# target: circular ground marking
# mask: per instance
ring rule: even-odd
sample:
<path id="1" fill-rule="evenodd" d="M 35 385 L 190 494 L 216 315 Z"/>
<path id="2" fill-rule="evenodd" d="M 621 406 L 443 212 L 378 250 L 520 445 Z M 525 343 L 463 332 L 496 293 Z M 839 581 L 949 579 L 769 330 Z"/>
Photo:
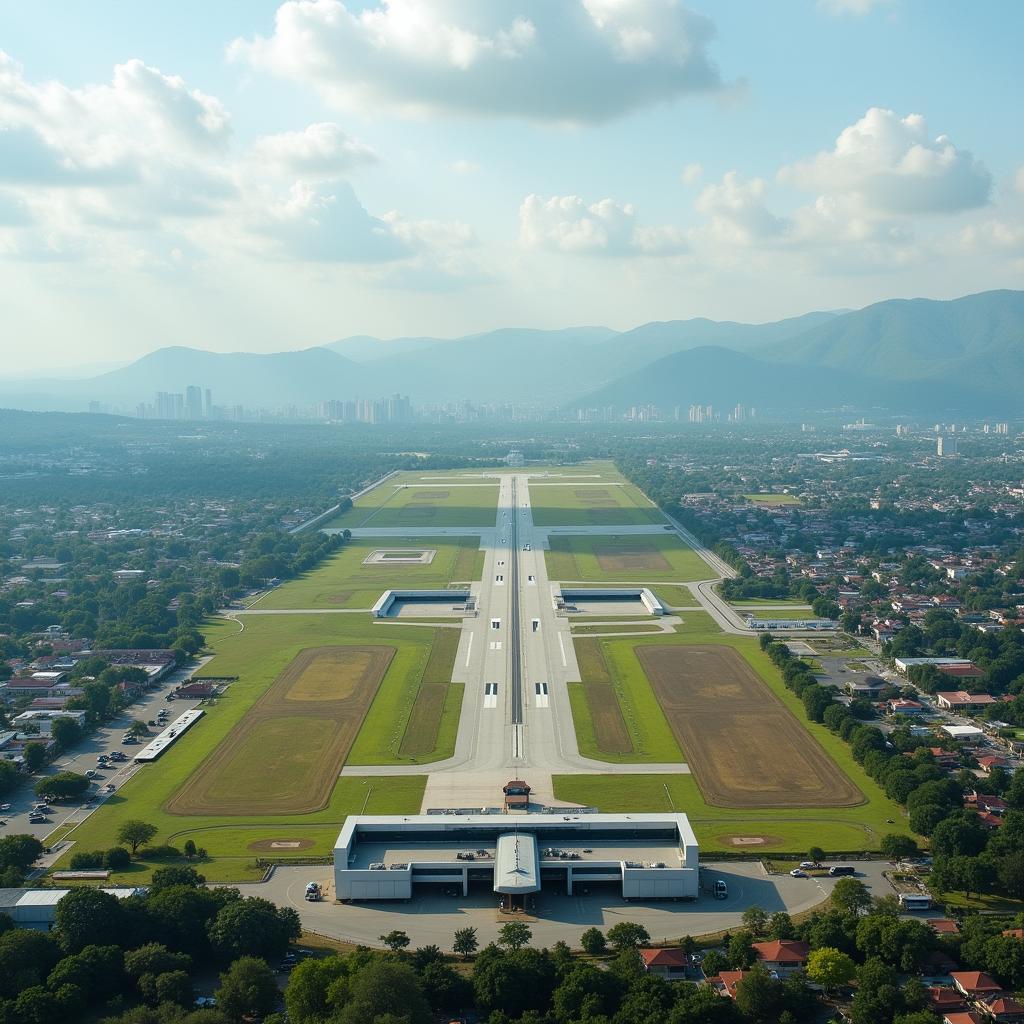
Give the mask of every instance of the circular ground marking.
<path id="1" fill-rule="evenodd" d="M 307 849 L 314 845 L 314 841 L 310 839 L 282 838 L 278 839 L 266 839 L 253 842 L 247 845 L 251 851 L 287 853 L 295 852 Z"/>
<path id="2" fill-rule="evenodd" d="M 728 845 L 740 847 L 777 846 L 783 842 L 782 838 L 766 835 L 728 835 L 718 837 L 719 842 Z"/>

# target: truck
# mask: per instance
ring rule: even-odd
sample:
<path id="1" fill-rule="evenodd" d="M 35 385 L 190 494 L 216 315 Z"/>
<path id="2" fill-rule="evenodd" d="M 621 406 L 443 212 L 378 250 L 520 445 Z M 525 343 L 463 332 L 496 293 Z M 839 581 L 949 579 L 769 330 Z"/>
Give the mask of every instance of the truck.
<path id="1" fill-rule="evenodd" d="M 701 869 L 700 882 L 701 891 L 708 895 L 712 895 L 714 899 L 723 900 L 728 898 L 728 887 L 726 881 L 720 878 L 711 878 Z"/>
<path id="2" fill-rule="evenodd" d="M 306 884 L 304 899 L 307 901 L 316 902 L 322 900 L 322 892 L 318 883 L 312 881 Z"/>
<path id="3" fill-rule="evenodd" d="M 850 865 L 835 865 L 829 868 L 829 875 L 833 877 L 840 876 L 851 876 L 856 874 L 856 870 L 854 866 Z"/>

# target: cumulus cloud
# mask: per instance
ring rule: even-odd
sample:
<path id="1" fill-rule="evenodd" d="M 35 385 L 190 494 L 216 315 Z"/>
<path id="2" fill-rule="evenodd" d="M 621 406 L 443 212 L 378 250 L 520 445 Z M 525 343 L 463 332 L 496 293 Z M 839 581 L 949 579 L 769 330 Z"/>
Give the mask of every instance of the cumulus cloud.
<path id="1" fill-rule="evenodd" d="M 706 52 L 714 30 L 708 18 L 689 11 L 680 0 L 397 0 L 380 0 L 361 6 L 339 0 L 288 0 L 277 9 L 273 34 L 232 42 L 228 56 L 282 77 L 308 83 L 333 102 L 346 106 L 387 105 L 408 113 L 444 112 L 519 116 L 545 121 L 590 122 L 607 120 L 646 105 L 721 87 L 720 77 Z"/>
<path id="2" fill-rule="evenodd" d="M 701 179 L 703 175 L 703 166 L 699 163 L 693 162 L 685 165 L 680 174 L 680 180 L 684 185 L 691 186 L 697 184 Z"/>
<path id="3" fill-rule="evenodd" d="M 855 196 L 868 208 L 887 214 L 908 215 L 928 213 L 951 213 L 986 205 L 993 185 L 989 171 L 967 151 L 958 149 L 945 134 L 930 140 L 924 117 L 915 113 L 902 118 L 889 109 L 871 108 L 859 121 L 841 131 L 834 148 L 780 170 L 780 180 L 810 190 Z"/>
<path id="4" fill-rule="evenodd" d="M 252 147 L 252 156 L 261 169 L 283 176 L 297 177 L 308 180 L 327 180 L 336 178 L 359 166 L 375 162 L 378 158 L 372 148 L 350 137 L 336 123 L 314 123 L 299 131 L 286 132 L 262 137 Z"/>
<path id="5" fill-rule="evenodd" d="M 637 224 L 635 207 L 631 203 L 619 204 L 609 197 L 588 205 L 580 196 L 555 196 L 547 198 L 532 194 L 524 199 L 519 211 L 520 243 L 526 249 L 547 250 L 572 254 L 617 256 L 636 255 L 664 256 L 686 251 L 687 245 L 682 231 L 670 226 L 642 226 Z"/>
<path id="6" fill-rule="evenodd" d="M 710 232 L 717 241 L 745 244 L 779 238 L 787 228 L 786 223 L 768 210 L 765 200 L 767 185 L 761 177 L 745 180 L 735 171 L 728 171 L 720 183 L 706 186 L 696 200 L 695 209 L 709 218 Z"/>

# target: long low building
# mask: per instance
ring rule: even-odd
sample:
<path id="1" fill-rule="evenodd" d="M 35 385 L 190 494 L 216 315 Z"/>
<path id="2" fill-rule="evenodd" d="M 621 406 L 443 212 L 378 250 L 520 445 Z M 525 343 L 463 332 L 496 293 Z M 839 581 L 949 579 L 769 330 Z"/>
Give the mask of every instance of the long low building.
<path id="1" fill-rule="evenodd" d="M 411 899 L 418 884 L 438 884 L 458 888 L 467 896 L 471 888 L 485 886 L 498 895 L 524 896 L 551 885 L 570 896 L 577 885 L 611 882 L 619 885 L 624 898 L 695 899 L 699 889 L 699 854 L 697 840 L 685 814 L 559 814 L 556 808 L 553 813 L 460 815 L 354 816 L 347 818 L 334 848 L 335 897 L 342 901 Z"/>

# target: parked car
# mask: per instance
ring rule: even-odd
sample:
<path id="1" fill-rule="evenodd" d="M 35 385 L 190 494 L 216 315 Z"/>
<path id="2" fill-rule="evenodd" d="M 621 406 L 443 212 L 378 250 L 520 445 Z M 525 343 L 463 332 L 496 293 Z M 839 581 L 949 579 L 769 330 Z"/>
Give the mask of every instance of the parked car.
<path id="1" fill-rule="evenodd" d="M 800 869 L 801 868 L 797 868 L 790 871 L 790 875 L 793 877 L 803 878 L 807 876 L 805 871 Z"/>

